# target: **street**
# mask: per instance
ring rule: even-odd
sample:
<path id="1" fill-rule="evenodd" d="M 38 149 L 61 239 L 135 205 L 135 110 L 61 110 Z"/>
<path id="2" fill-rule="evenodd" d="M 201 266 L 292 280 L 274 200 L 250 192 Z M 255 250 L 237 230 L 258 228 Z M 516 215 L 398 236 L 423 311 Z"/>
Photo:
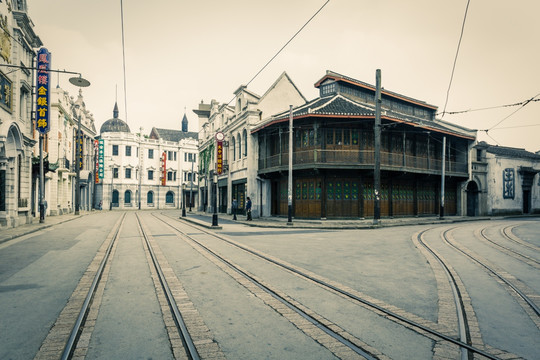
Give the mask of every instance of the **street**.
<path id="1" fill-rule="evenodd" d="M 58 359 L 63 351 L 99 265 L 103 261 L 103 271 L 69 355 L 73 358 L 100 359 L 171 359 L 188 358 L 187 345 L 191 340 L 199 358 L 206 359 L 450 359 L 469 358 L 540 359 L 540 270 L 540 218 L 529 217 L 428 224 L 411 221 L 410 225 L 360 229 L 329 228 L 314 222 L 304 227 L 276 226 L 276 221 L 254 220 L 254 226 L 232 221 L 228 215 L 220 219 L 221 229 L 197 226 L 197 222 L 211 222 L 211 216 L 188 214 L 193 222 L 180 219 L 180 210 L 158 211 L 95 211 L 19 237 L 0 239 L 0 359 Z M 167 296 L 168 288 L 191 338 L 185 341 Z"/>

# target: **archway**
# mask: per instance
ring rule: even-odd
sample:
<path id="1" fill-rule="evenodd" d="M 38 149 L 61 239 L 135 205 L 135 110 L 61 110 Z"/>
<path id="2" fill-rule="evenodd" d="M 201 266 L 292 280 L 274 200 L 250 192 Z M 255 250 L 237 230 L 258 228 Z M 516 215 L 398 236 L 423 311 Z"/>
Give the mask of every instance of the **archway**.
<path id="1" fill-rule="evenodd" d="M 479 191 L 478 186 L 475 181 L 470 181 L 467 186 L 466 192 L 467 196 L 467 216 L 476 216 L 478 213 L 478 195 Z"/>

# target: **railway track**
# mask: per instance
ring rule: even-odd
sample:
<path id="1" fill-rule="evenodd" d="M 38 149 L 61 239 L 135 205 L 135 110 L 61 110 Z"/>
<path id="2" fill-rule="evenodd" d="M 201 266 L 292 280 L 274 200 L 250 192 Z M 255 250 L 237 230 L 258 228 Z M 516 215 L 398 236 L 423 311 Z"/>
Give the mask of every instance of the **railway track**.
<path id="1" fill-rule="evenodd" d="M 467 324 L 465 319 L 461 321 L 464 336 L 458 339 L 441 331 L 436 330 L 423 324 L 426 322 L 419 318 L 418 321 L 410 320 L 415 316 L 405 316 L 380 305 L 373 299 L 373 301 L 367 300 L 368 296 L 363 296 L 356 293 L 350 289 L 336 284 L 320 277 L 316 275 L 280 260 L 262 253 L 198 226 L 186 223 L 186 225 L 195 228 L 199 231 L 209 235 L 239 249 L 275 265 L 304 279 L 314 283 L 328 290 L 338 294 L 352 301 L 362 305 L 372 310 L 397 323 L 415 331 L 422 335 L 437 341 L 443 341 L 450 344 L 458 346 L 462 351 L 462 359 L 468 359 L 473 354 L 477 354 L 489 359 L 498 359 L 497 357 L 481 349 L 470 344 L 470 338 L 467 338 Z M 162 218 L 156 217 L 168 225 L 172 227 L 184 237 L 188 238 L 215 256 L 220 257 L 219 255 L 178 227 L 169 223 Z M 230 266 L 234 267 L 236 265 L 230 264 L 227 260 L 221 259 Z M 457 294 L 456 299 L 460 299 L 458 289 Z M 464 310 L 462 314 L 466 318 Z"/>
<path id="2" fill-rule="evenodd" d="M 97 293 L 101 287 L 101 296 L 105 285 L 108 269 L 112 260 L 112 254 L 116 246 L 124 225 L 126 214 L 125 212 L 116 224 L 91 265 L 88 269 L 97 268 L 93 271 L 87 271 L 85 275 L 89 276 L 89 272 L 93 278 L 89 287 L 75 290 L 74 295 L 84 291 L 86 295 L 82 304 L 77 304 L 72 298 L 49 333 L 35 359 L 59 358 L 63 360 L 85 357 L 89 340 L 94 324 L 89 325 L 90 331 L 84 345 L 79 344 L 80 339 L 87 329 L 85 329 Z M 176 359 L 200 360 L 199 352 L 187 327 L 157 256 L 141 220 L 138 214 L 135 214 L 138 229 L 146 247 L 149 263 L 153 267 L 152 271 L 156 276 L 155 283 L 159 298 L 162 293 L 166 300 L 164 305 L 168 306 L 178 334 L 181 340 L 183 353 L 179 353 L 172 343 L 171 348 Z M 66 323 L 73 323 L 67 338 L 63 335 Z M 74 323 L 72 320 L 73 306 L 79 308 L 78 315 Z M 101 300 L 99 298 L 97 308 L 93 309 L 95 313 L 91 323 L 95 323 Z M 177 336 L 171 334 L 171 329 L 168 328 L 170 338 Z M 82 279 L 81 283 L 86 283 L 89 279 Z M 158 282 L 161 289 L 157 288 Z M 164 317 L 169 314 L 163 313 Z"/>

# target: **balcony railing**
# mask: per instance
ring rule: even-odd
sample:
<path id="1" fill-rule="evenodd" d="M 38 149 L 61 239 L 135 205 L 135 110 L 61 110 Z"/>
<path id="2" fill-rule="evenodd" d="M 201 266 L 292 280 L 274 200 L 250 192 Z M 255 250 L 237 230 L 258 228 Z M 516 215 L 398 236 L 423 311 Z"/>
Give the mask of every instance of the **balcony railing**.
<path id="1" fill-rule="evenodd" d="M 375 150 L 329 150 L 313 149 L 315 150 L 298 151 L 293 154 L 293 167 L 339 167 L 354 168 L 373 167 L 375 162 Z M 434 159 L 426 157 L 380 151 L 380 160 L 381 168 L 387 170 L 419 172 L 440 173 L 442 170 L 442 163 L 440 159 Z M 288 153 L 283 153 L 259 159 L 259 172 L 264 173 L 282 170 L 286 170 L 288 166 Z M 468 167 L 466 162 L 446 161 L 446 167 L 445 171 L 450 174 L 462 175 L 466 175 L 468 171 Z"/>

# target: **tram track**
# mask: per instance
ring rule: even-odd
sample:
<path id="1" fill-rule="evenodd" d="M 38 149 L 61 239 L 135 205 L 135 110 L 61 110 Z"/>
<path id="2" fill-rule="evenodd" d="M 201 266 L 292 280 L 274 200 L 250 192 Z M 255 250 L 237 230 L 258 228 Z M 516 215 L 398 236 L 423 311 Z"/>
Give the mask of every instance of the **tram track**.
<path id="1" fill-rule="evenodd" d="M 87 354 L 90 339 L 96 322 L 99 309 L 113 256 L 126 218 L 125 212 L 114 226 L 112 230 L 75 290 L 68 303 L 56 321 L 34 359 L 50 359 L 55 358 L 65 360 L 74 358 L 83 359 Z M 144 246 L 151 274 L 154 281 L 157 298 L 166 300 L 160 300 L 161 309 L 169 339 L 172 352 L 175 359 L 198 360 L 202 358 L 186 325 L 173 293 L 180 294 L 187 298 L 176 285 L 172 291 L 169 282 L 178 281 L 175 276 L 166 275 L 162 268 L 163 256 L 159 250 L 153 249 L 156 245 L 152 240 L 138 214 L 135 214 L 138 230 Z M 212 353 L 212 358 L 219 359 L 225 358 L 214 342 L 206 338 L 210 333 L 199 320 L 192 310 L 188 309 L 190 313 L 190 322 L 205 332 L 205 338 L 199 339 L 199 347 L 205 353 Z M 180 339 L 181 345 L 175 344 L 175 339 Z M 182 306 L 187 307 L 185 300 Z M 168 322 L 169 316 L 173 320 Z M 65 330 L 69 325 L 69 331 Z M 84 285 L 92 282 L 89 286 Z M 86 295 L 82 296 L 83 291 Z"/>
<path id="2" fill-rule="evenodd" d="M 393 306 L 393 311 L 384 306 L 374 299 L 366 300 L 366 298 L 355 293 L 352 290 L 338 284 L 331 282 L 305 270 L 284 262 L 243 245 L 196 225 L 184 223 L 192 228 L 216 238 L 279 267 L 304 279 L 314 283 L 330 291 L 372 310 L 390 320 L 415 331 L 436 341 L 441 340 L 464 349 L 464 359 L 468 359 L 471 354 L 477 354 L 489 359 L 498 359 L 497 357 L 483 350 L 468 343 L 466 339 L 457 339 L 453 336 L 433 329 L 436 327 L 448 330 L 446 327 L 431 323 L 432 327 L 424 325 L 429 322 L 423 319 L 419 319 L 411 314 L 403 315 L 403 312 Z M 158 217 L 154 213 L 154 216 L 173 228 L 187 238 L 192 238 L 191 236 L 177 227 Z M 199 244 L 198 240 L 192 239 L 195 243 Z M 417 321 L 409 320 L 415 317 Z M 168 218 L 177 221 L 179 221 L 173 218 Z"/>
<path id="3" fill-rule="evenodd" d="M 452 235 L 452 231 L 457 228 L 453 228 L 444 233 L 443 240 L 449 246 L 465 256 L 478 265 L 491 276 L 501 283 L 508 292 L 514 297 L 540 330 L 540 308 L 533 299 L 540 299 L 540 296 L 536 292 L 514 276 L 509 273 L 498 266 L 490 262 L 466 247 L 456 242 Z"/>
<path id="4" fill-rule="evenodd" d="M 487 233 L 487 229 L 490 227 L 484 227 L 484 228 L 475 230 L 475 235 L 478 239 L 483 240 L 487 242 L 497 249 L 506 254 L 520 261 L 525 263 L 538 270 L 540 270 L 540 261 L 532 257 L 522 253 L 508 246 L 503 245 L 496 241 L 490 236 Z M 500 232 L 503 237 L 509 241 L 519 245 L 526 246 L 533 250 L 540 251 L 540 248 L 535 248 L 531 245 L 524 242 L 512 235 L 510 235 L 511 231 L 516 225 L 509 225 L 501 228 Z"/>

